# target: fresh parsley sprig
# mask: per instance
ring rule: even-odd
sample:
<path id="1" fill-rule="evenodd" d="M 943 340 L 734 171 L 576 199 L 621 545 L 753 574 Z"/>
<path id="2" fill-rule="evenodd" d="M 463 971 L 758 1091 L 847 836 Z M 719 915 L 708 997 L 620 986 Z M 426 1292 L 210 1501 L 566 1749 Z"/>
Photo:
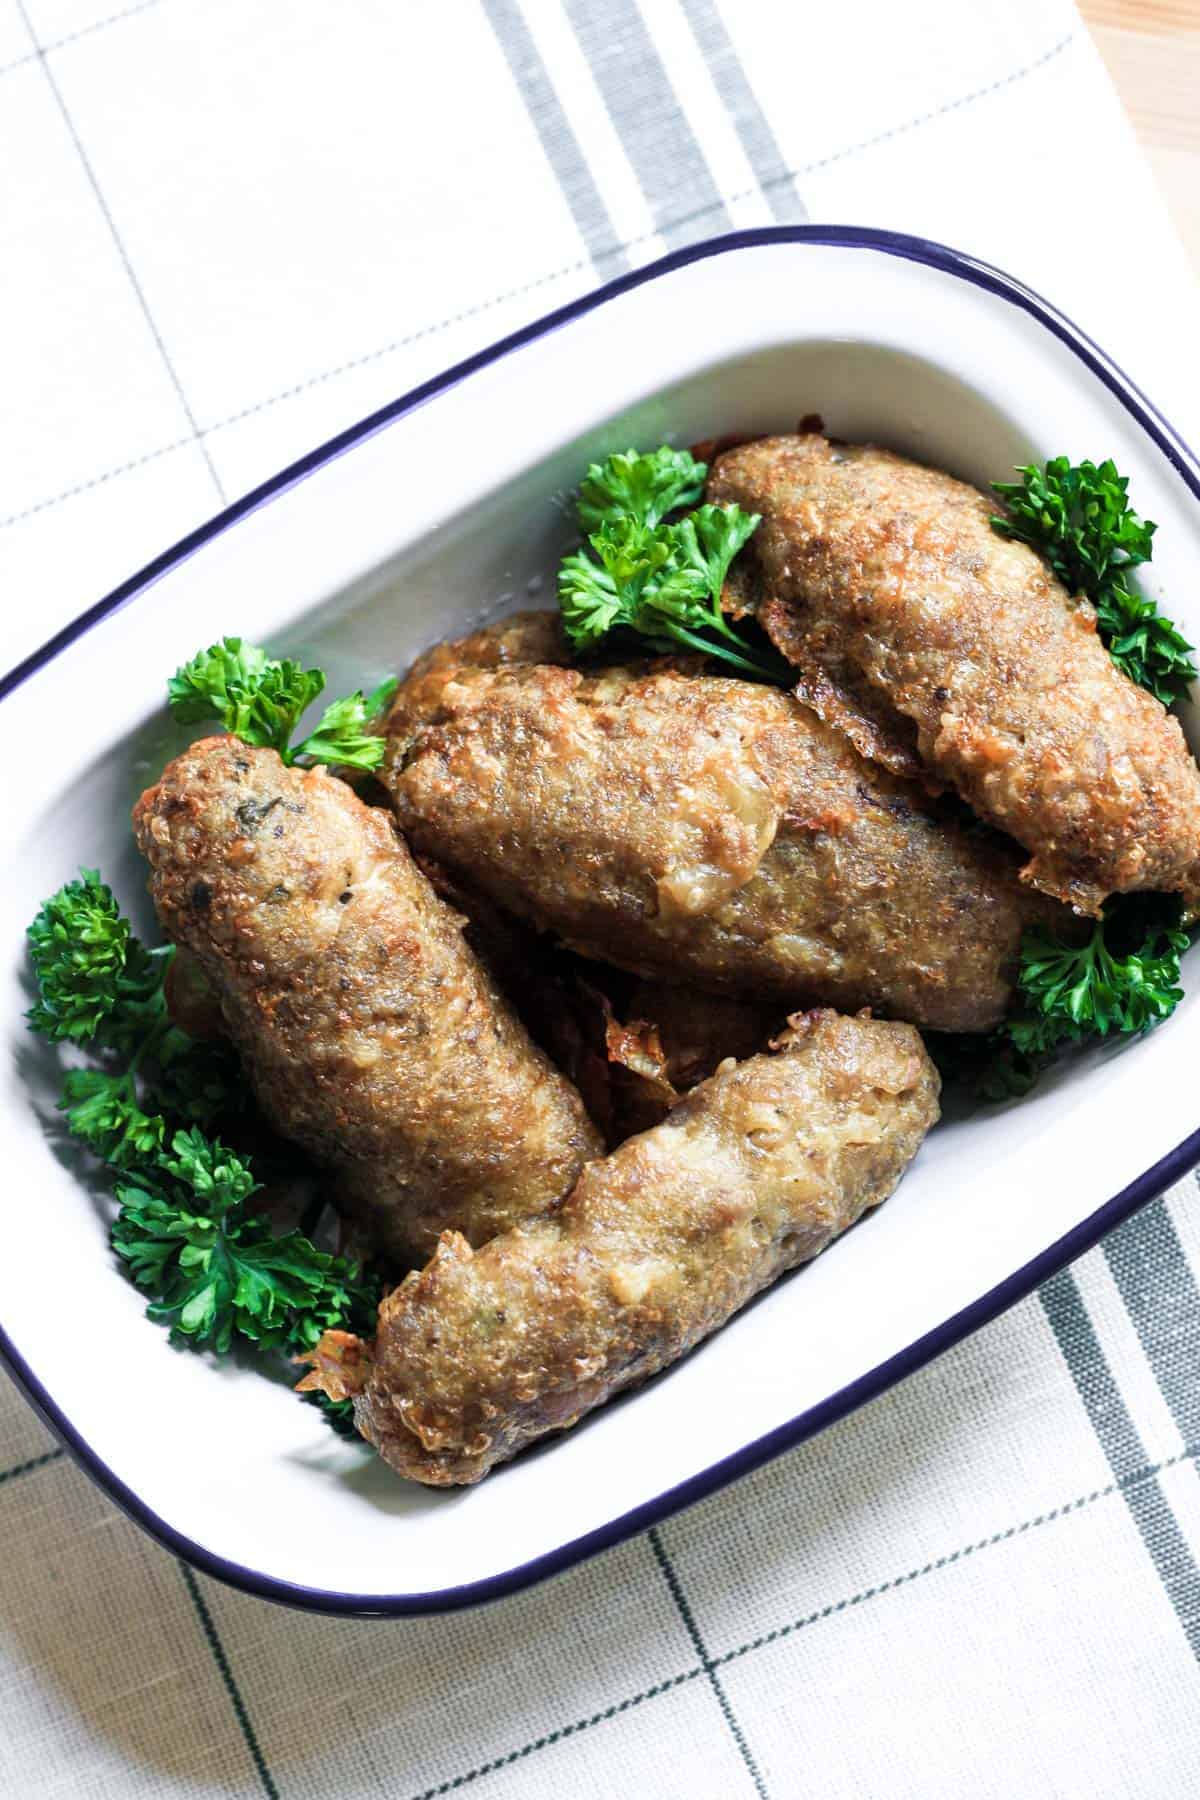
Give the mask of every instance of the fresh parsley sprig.
<path id="1" fill-rule="evenodd" d="M 312 1349 L 326 1328 L 369 1323 L 374 1294 L 350 1261 L 321 1251 L 297 1230 L 275 1235 L 268 1221 L 247 1210 L 247 1203 L 259 1187 L 248 1161 L 196 1129 L 178 1131 L 141 1167 L 136 1180 L 117 1184 L 119 1209 L 111 1241 L 137 1285 L 152 1295 L 147 1316 L 168 1325 L 172 1333 L 225 1354 L 237 1335 L 263 1348 L 302 1354 Z"/>
<path id="2" fill-rule="evenodd" d="M 653 529 L 674 510 L 695 505 L 701 498 L 708 465 L 695 460 L 689 452 L 661 446 L 653 452 L 640 454 L 632 450 L 613 454 L 603 463 L 590 464 L 581 484 L 577 502 L 577 516 L 583 532 L 589 535 L 620 518 Z"/>
<path id="3" fill-rule="evenodd" d="M 1023 937 L 1017 987 L 1020 1008 L 1006 1023 L 1006 1034 L 1022 1054 L 1037 1056 L 1063 1044 L 1097 1036 L 1139 1035 L 1170 1015 L 1184 995 L 1180 984 L 1181 958 L 1190 941 L 1181 924 L 1182 904 L 1173 898 L 1135 895 L 1110 900 L 1082 944 L 1065 944 L 1041 926 L 1032 928 Z"/>
<path id="4" fill-rule="evenodd" d="M 586 543 L 564 559 L 559 570 L 558 591 L 565 632 L 580 652 L 595 650 L 612 632 L 627 632 L 658 652 L 670 652 L 681 647 L 713 656 L 750 678 L 789 685 L 792 679 L 786 662 L 768 647 L 752 644 L 729 623 L 721 609 L 721 593 L 730 565 L 760 524 L 760 517 L 734 506 L 698 505 L 708 467 L 682 451 L 663 446 L 651 453 L 622 452 L 590 466 L 579 491 L 577 511 Z M 668 516 L 683 507 L 696 508 L 674 523 Z"/>
<path id="5" fill-rule="evenodd" d="M 1129 572 L 1151 560 L 1155 524 L 1141 519 L 1128 500 L 1128 479 L 1119 474 L 1113 462 L 1071 464 L 1064 455 L 1039 465 L 1018 466 L 1019 482 L 991 484 L 1006 504 L 1008 513 L 991 517 L 993 528 L 1002 535 L 1023 542 L 1039 552 L 1071 593 L 1085 593 L 1095 606 L 1098 630 L 1113 660 L 1128 677 L 1168 705 L 1184 696 L 1198 673 L 1190 655 L 1193 647 L 1152 602 L 1129 587 Z"/>
<path id="6" fill-rule="evenodd" d="M 388 680 L 367 697 L 360 691 L 327 706 L 315 729 L 294 746 L 290 743 L 301 716 L 325 689 L 325 673 L 291 660 L 269 658 L 264 650 L 237 637 L 227 637 L 197 654 L 168 680 L 168 703 L 173 716 L 185 725 L 213 720 L 249 744 L 274 749 L 288 765 L 302 759 L 370 771 L 381 766 L 386 740 L 367 728 L 396 692 L 396 680 Z"/>
<path id="7" fill-rule="evenodd" d="M 1182 902 L 1172 896 L 1135 894 L 1112 897 L 1085 937 L 1070 942 L 1041 926 L 1030 928 L 1023 936 L 1012 1012 L 989 1037 L 936 1039 L 935 1056 L 945 1076 L 965 1081 L 983 1099 L 998 1101 L 1025 1095 L 1061 1048 L 1099 1038 L 1139 1036 L 1170 1016 L 1182 998 L 1181 959 L 1190 942 L 1182 923 Z"/>
<path id="8" fill-rule="evenodd" d="M 249 1204 L 260 1186 L 249 1161 L 207 1130 L 215 1121 L 236 1115 L 245 1089 L 231 1054 L 218 1045 L 196 1043 L 171 1022 L 162 983 L 175 949 L 149 950 L 137 939 L 97 870 L 84 870 L 43 904 L 27 934 L 39 996 L 26 1017 L 32 1030 L 51 1041 L 89 1048 L 102 1059 L 97 1066 L 67 1069 L 59 1104 L 68 1128 L 112 1173 L 118 1209 L 111 1233 L 113 1247 L 149 1300 L 147 1315 L 168 1326 L 174 1339 L 225 1353 L 239 1337 L 264 1350 L 299 1355 L 311 1350 L 326 1328 L 371 1332 L 379 1287 L 349 1260 L 320 1250 L 298 1230 L 278 1234 Z M 352 1431 L 350 1404 L 326 1402 L 319 1402 L 337 1430 Z"/>
<path id="9" fill-rule="evenodd" d="M 78 879 L 69 882 L 43 904 L 27 932 L 39 997 L 27 1016 L 31 1028 L 52 1041 L 98 1042 L 103 1047 L 121 1050 L 163 1015 L 162 978 L 170 950 L 149 953 L 132 935 L 112 893 L 95 870 L 82 869 Z"/>
<path id="10" fill-rule="evenodd" d="M 133 934 L 112 893 L 95 870 L 84 869 L 43 904 L 29 928 L 28 941 L 39 996 L 26 1017 L 31 1030 L 52 1041 L 87 1045 L 120 1058 L 123 1066 L 68 1070 L 60 1103 L 71 1132 L 85 1139 L 102 1159 L 120 1167 L 146 1140 L 147 1127 L 136 1105 L 138 1075 L 174 1096 L 174 1111 L 190 1122 L 202 1123 L 239 1108 L 243 1089 L 231 1056 L 211 1046 L 197 1044 L 173 1024 L 166 1007 L 163 982 L 175 953 L 173 945 L 149 950 Z"/>

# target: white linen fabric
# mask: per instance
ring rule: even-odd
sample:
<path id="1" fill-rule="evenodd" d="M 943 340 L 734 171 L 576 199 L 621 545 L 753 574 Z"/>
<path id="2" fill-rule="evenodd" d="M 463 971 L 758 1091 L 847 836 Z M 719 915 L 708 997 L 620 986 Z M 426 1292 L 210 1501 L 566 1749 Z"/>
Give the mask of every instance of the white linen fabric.
<path id="1" fill-rule="evenodd" d="M 0 594 L 0 669 L 8 669 L 149 557 L 296 455 L 470 351 L 662 250 L 739 226 L 812 218 L 917 231 L 996 261 L 1044 292 L 1111 351 L 1187 435 L 1200 427 L 1194 285 L 1085 29 L 1066 0 L 849 0 L 835 8 L 728 0 L 186 0 L 0 0 Z M 361 1622 L 290 1614 L 196 1576 L 143 1536 L 77 1471 L 12 1388 L 0 1391 L 0 1791 L 34 1797 L 472 1796 L 898 1797 L 1180 1796 L 1200 1783 L 1200 1289 L 1200 1211 L 1190 1177 L 1011 1313 L 873 1405 L 724 1493 L 545 1586 L 473 1613 L 417 1621 Z M 137 1403 L 135 1372 L 107 1371 L 97 1344 L 96 1369 Z"/>

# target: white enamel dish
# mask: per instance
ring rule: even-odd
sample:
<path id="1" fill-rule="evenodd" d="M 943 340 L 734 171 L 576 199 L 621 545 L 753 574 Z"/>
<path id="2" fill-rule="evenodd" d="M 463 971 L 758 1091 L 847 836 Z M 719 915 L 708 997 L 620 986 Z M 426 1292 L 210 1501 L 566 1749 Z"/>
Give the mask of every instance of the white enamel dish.
<path id="1" fill-rule="evenodd" d="M 325 666 L 334 692 L 378 680 L 426 645 L 544 593 L 570 529 L 562 500 L 588 460 L 619 447 L 788 428 L 815 411 L 838 436 L 875 438 L 983 484 L 1033 456 L 1114 457 L 1159 533 L 1147 584 L 1193 641 L 1200 640 L 1200 466 L 1168 425 L 1098 349 L 1048 305 L 1002 274 L 927 242 L 867 231 L 799 227 L 740 234 L 681 252 L 593 294 L 447 373 L 296 465 L 172 550 L 0 682 L 0 753 L 7 769 L 2 1012 L 11 1049 L 0 1090 L 6 1158 L 0 1256 L 0 1350 L 16 1379 L 89 1474 L 159 1541 L 215 1576 L 270 1598 L 326 1611 L 390 1615 L 460 1607 L 520 1587 L 622 1539 L 816 1432 L 996 1315 L 1164 1187 L 1200 1156 L 1200 982 L 1167 1026 L 1136 1044 L 1092 1053 L 1018 1105 L 938 1127 L 892 1201 L 807 1269 L 777 1287 L 673 1371 L 464 1493 L 417 1490 L 329 1432 L 315 1412 L 246 1366 L 173 1351 L 111 1259 L 104 1189 L 53 1129 L 57 1060 L 20 1023 L 29 1002 L 23 932 L 41 899 L 82 865 L 98 866 L 149 933 L 144 876 L 127 828 L 131 801 L 184 738 L 164 717 L 164 677 L 201 644 L 233 632 Z M 55 1247 L 53 1305 L 41 1280 L 47 1242 Z M 44 757 L 46 716 L 71 725 Z"/>

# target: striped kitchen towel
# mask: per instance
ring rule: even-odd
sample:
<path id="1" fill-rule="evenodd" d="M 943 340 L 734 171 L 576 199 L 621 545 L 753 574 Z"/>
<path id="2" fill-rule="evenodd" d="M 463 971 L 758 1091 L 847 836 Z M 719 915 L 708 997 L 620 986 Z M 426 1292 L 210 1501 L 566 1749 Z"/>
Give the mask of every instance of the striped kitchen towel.
<path id="1" fill-rule="evenodd" d="M 812 217 L 918 231 L 998 262 L 1051 296 L 1163 402 L 1185 434 L 1200 430 L 1194 286 L 1086 33 L 1066 0 L 852 0 L 832 9 L 736 0 L 346 0 L 0 0 L 0 354 L 4 403 L 0 667 L 9 667 L 153 553 L 322 438 L 533 316 L 673 247 L 732 228 Z M 722 1495 L 537 1590 L 455 1618 L 373 1623 L 290 1615 L 197 1577 L 139 1534 L 68 1462 L 15 1392 L 0 1391 L 0 1793 L 105 1800 L 137 1795 L 425 1800 L 438 1796 L 822 1797 L 1183 1796 L 1200 1783 L 1200 1384 L 1200 1211 L 1191 1177 L 1027 1302 L 886 1397 Z"/>

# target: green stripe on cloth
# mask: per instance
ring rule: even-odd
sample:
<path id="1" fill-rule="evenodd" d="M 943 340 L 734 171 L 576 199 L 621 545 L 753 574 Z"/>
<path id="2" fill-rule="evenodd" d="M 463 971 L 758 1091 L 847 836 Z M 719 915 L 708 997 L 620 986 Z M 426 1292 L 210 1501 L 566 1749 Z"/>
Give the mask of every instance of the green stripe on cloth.
<path id="1" fill-rule="evenodd" d="M 1160 1390 L 1185 1443 L 1200 1439 L 1200 1292 L 1164 1200 L 1161 1196 L 1116 1229 L 1103 1243 L 1104 1255 Z"/>
<path id="2" fill-rule="evenodd" d="M 517 286 L 500 290 L 465 308 L 434 320 L 401 337 L 385 341 L 364 352 L 318 370 L 293 383 L 205 426 L 201 435 L 209 437 L 239 425 L 318 388 L 426 340 L 447 329 L 558 282 L 587 266 L 580 258 L 545 271 Z M 1032 61 L 991 82 L 876 135 L 851 144 L 831 154 L 763 178 L 762 187 L 768 199 L 778 186 L 877 147 L 1018 83 L 1057 58 L 1079 38 L 1073 31 Z M 162 443 L 142 455 L 107 468 L 0 519 L 0 531 L 10 529 L 113 480 L 138 471 L 191 445 L 191 435 Z M 687 208 L 669 222 L 672 240 L 686 243 L 718 231 L 721 216 L 728 222 L 724 201 L 719 195 L 713 201 Z M 645 247 L 657 231 L 633 235 L 614 247 L 620 254 Z M 752 188 L 727 195 L 730 205 L 750 196 Z M 711 227 L 704 222 L 715 214 Z"/>
<path id="3" fill-rule="evenodd" d="M 597 274 L 607 280 L 631 267 L 623 247 L 616 242 L 616 230 L 517 0 L 482 0 L 483 6 L 559 186 L 586 245 Z"/>
<path id="4" fill-rule="evenodd" d="M 0 1472 L 0 1484 L 8 1482 L 58 1461 L 66 1454 L 61 1447 L 43 1453 Z"/>
<path id="5" fill-rule="evenodd" d="M 660 1697 L 704 1675 L 704 1667 L 696 1666 L 657 1683 L 595 1713 L 563 1725 L 504 1754 L 421 1791 L 410 1800 L 439 1800 L 490 1774 L 511 1766 L 541 1751 L 620 1716 L 650 1700 Z"/>
<path id="6" fill-rule="evenodd" d="M 565 0 L 571 26 L 587 58 L 608 111 L 665 242 L 673 249 L 699 236 L 729 229 L 730 220 L 702 147 L 678 101 L 667 71 L 634 0 L 614 0 L 602 9 L 587 0 Z M 690 228 L 686 220 L 703 215 L 707 220 L 703 235 Z"/>
<path id="7" fill-rule="evenodd" d="M 203 460 L 219 499 L 224 506 L 228 497 L 199 424 L 151 308 L 142 282 L 135 268 L 63 92 L 40 41 L 25 0 L 14 0 L 16 9 L 34 45 L 45 81 L 106 227 L 114 249 L 159 357 L 190 429 L 191 437 Z"/>
<path id="8" fill-rule="evenodd" d="M 1200 1574 L 1158 1478 L 1134 1484 L 1122 1482 L 1147 1461 L 1137 1429 L 1121 1395 L 1072 1274 L 1066 1269 L 1039 1289 L 1040 1301 L 1081 1399 L 1153 1565 L 1169 1597 L 1194 1656 L 1200 1657 Z"/>
<path id="9" fill-rule="evenodd" d="M 781 223 L 805 222 L 809 214 L 795 186 L 775 135 L 745 74 L 729 33 L 714 0 L 682 0 L 683 9 L 711 76 L 775 220 Z"/>
<path id="10" fill-rule="evenodd" d="M 279 1791 L 268 1767 L 239 1687 L 211 1614 L 192 1569 L 181 1561 L 178 1565 L 187 1591 L 232 1706 L 238 1725 L 267 1800 L 280 1800 Z"/>
<path id="11" fill-rule="evenodd" d="M 768 1790 L 749 1747 L 745 1734 L 736 1717 L 724 1686 L 716 1673 L 715 1664 L 706 1647 L 676 1571 L 656 1527 L 648 1531 L 647 1538 L 685 1628 L 698 1655 L 722 1714 L 753 1783 L 760 1800 L 769 1800 Z"/>

